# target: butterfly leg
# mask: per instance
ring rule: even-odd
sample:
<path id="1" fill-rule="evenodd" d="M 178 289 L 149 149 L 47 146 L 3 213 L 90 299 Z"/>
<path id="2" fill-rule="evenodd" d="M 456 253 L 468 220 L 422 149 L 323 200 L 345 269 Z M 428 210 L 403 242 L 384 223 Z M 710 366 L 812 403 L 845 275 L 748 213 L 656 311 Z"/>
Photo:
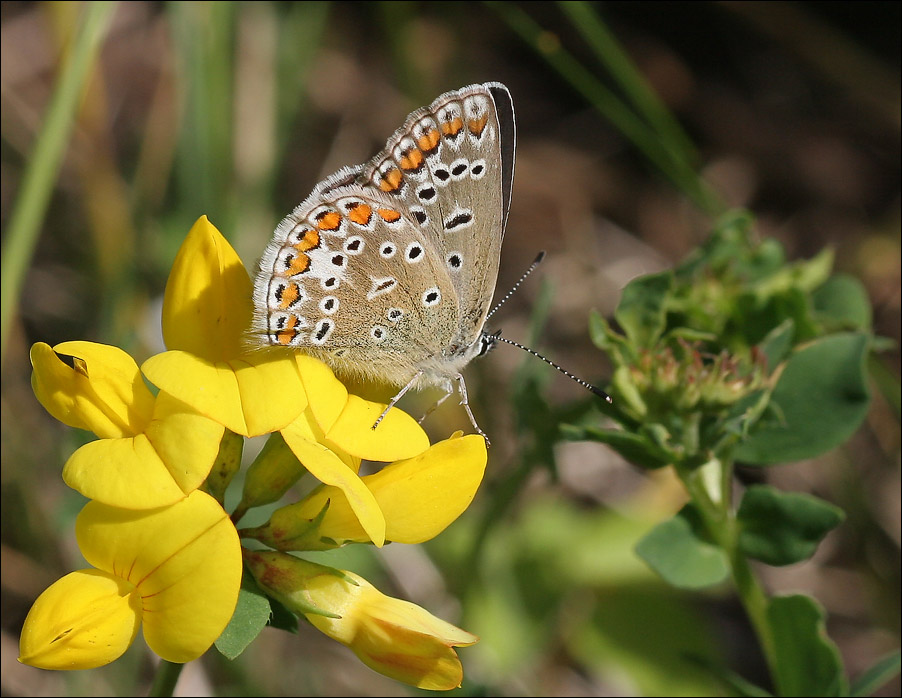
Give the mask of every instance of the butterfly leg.
<path id="1" fill-rule="evenodd" d="M 487 447 L 490 446 L 490 441 L 487 435 L 481 429 L 478 425 L 472 412 L 469 405 L 468 397 L 464 379 L 462 374 L 457 374 L 456 378 L 461 399 L 460 403 L 464 408 L 471 422 L 477 433 L 485 439 Z"/>
<path id="2" fill-rule="evenodd" d="M 401 398 L 409 389 L 413 387 L 421 376 L 421 372 L 417 372 L 414 376 L 392 399 L 377 419 L 371 428 L 375 430 L 379 425 L 389 411 Z"/>
<path id="3" fill-rule="evenodd" d="M 444 386 L 446 393 L 434 403 L 428 409 L 418 421 L 421 425 L 426 419 L 430 415 L 449 397 L 453 394 L 454 391 L 450 383 L 449 383 Z"/>

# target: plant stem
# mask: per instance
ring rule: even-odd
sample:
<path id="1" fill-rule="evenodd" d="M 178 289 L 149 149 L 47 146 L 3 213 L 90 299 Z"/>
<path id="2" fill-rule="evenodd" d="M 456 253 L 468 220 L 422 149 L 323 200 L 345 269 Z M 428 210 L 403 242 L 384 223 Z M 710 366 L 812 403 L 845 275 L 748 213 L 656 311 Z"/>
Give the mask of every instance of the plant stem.
<path id="1" fill-rule="evenodd" d="M 677 473 L 686 487 L 692 501 L 700 513 L 710 536 L 726 553 L 730 564 L 732 580 L 738 595 L 757 637 L 771 676 L 776 678 L 776 658 L 773 639 L 767 618 L 768 596 L 739 545 L 739 527 L 732 505 L 732 490 L 733 468 L 732 459 L 720 458 L 721 484 L 719 501 L 714 501 L 700 476 L 700 468 L 691 468 L 676 466 Z"/>
<path id="2" fill-rule="evenodd" d="M 184 664 L 173 663 L 165 660 L 161 660 L 148 695 L 152 698 L 164 698 L 173 696 L 174 690 L 181 672 Z"/>

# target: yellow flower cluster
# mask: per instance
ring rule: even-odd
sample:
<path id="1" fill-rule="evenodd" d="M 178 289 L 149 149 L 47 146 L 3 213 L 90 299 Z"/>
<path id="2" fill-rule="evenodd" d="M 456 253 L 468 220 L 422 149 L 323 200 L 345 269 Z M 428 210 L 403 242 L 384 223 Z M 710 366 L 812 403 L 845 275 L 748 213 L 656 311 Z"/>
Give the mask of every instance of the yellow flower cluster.
<path id="1" fill-rule="evenodd" d="M 347 645 L 371 668 L 411 685 L 442 691 L 460 686 L 463 671 L 454 648 L 474 644 L 478 639 L 408 602 L 384 596 L 359 576 L 306 561 L 289 551 L 322 550 L 350 543 L 423 542 L 440 533 L 469 506 L 482 479 L 487 459 L 483 437 L 455 435 L 432 446 L 419 425 L 401 410 L 391 409 L 377 429 L 371 427 L 385 406 L 353 396 L 323 363 L 292 351 L 249 349 L 243 338 L 250 324 L 252 286 L 241 260 L 215 227 L 203 216 L 192 228 L 173 265 L 164 298 L 163 335 L 168 350 L 138 365 L 119 348 L 84 341 L 32 347 L 33 391 L 47 410 L 64 424 L 93 432 L 99 439 L 80 447 L 64 464 L 64 482 L 90 499 L 76 521 L 77 544 L 92 568 L 65 575 L 38 598 L 27 617 L 20 639 L 20 662 L 47 669 L 86 669 L 113 662 L 128 648 L 141 627 L 149 647 L 167 661 L 183 663 L 201 656 L 226 628 L 238 601 L 243 559 L 261 589 L 332 638 Z M 223 508 L 223 493 L 236 469 L 226 446 L 232 439 L 270 434 L 270 442 L 247 472 L 241 502 L 230 517 Z M 307 471 L 322 484 L 301 500 L 276 510 L 267 525 L 239 530 L 234 525 L 248 509 L 277 501 Z M 389 463 L 370 476 L 358 476 L 361 460 Z M 252 539 L 275 550 L 242 549 L 240 538 Z"/>

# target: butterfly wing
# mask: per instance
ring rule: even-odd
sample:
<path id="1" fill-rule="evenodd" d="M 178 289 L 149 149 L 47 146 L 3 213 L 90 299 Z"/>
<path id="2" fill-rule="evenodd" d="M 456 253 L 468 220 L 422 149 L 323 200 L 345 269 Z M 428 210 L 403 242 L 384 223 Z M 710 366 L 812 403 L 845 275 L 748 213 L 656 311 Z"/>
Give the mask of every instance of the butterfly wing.
<path id="1" fill-rule="evenodd" d="M 459 330 L 455 343 L 468 348 L 477 340 L 482 330 L 495 288 L 498 272 L 501 246 L 510 203 L 514 167 L 515 129 L 513 106 L 509 90 L 499 82 L 467 87 L 441 95 L 429 106 L 413 112 L 388 143 L 385 150 L 370 161 L 363 171 L 364 184 L 386 193 L 400 203 L 415 225 L 426 233 L 445 265 L 456 293 L 460 307 Z"/>
<path id="2" fill-rule="evenodd" d="M 494 292 L 513 175 L 514 135 L 513 109 L 508 89 L 496 82 L 446 93 L 429 105 L 412 113 L 387 143 L 386 148 L 366 165 L 341 170 L 318 185 L 307 199 L 280 223 L 262 259 L 255 285 L 254 335 L 264 343 L 299 348 L 324 360 L 338 370 L 359 373 L 403 385 L 417 374 L 434 383 L 456 375 L 473 354 Z"/>
<path id="3" fill-rule="evenodd" d="M 440 256 L 397 204 L 382 192 L 356 184 L 361 167 L 339 171 L 319 185 L 307 200 L 281 222 L 264 254 L 255 286 L 255 336 L 264 337 L 264 343 L 298 348 L 325 361 L 341 372 L 360 374 L 398 384 L 406 383 L 422 365 L 452 342 L 459 323 L 457 297 Z"/>

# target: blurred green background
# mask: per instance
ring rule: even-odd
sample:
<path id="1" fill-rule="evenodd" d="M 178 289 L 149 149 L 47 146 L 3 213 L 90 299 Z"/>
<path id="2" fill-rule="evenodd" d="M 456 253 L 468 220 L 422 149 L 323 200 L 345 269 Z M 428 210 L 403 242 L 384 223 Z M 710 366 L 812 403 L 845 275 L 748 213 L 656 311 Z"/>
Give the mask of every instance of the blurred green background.
<path id="1" fill-rule="evenodd" d="M 204 213 L 227 236 L 251 271 L 277 223 L 333 170 L 370 159 L 410 111 L 448 90 L 491 79 L 506 83 L 514 97 L 518 131 L 517 170 L 498 287 L 506 291 L 541 248 L 549 252 L 544 265 L 491 322 L 587 379 L 603 385 L 608 367 L 588 339 L 587 318 L 592 308 L 609 317 L 629 279 L 672 266 L 706 237 L 711 218 L 677 189 L 626 135 L 629 126 L 609 120 L 575 87 L 584 76 L 618 89 L 566 8 L 556 3 L 127 2 L 114 6 L 65 148 L 32 250 L 25 248 L 20 298 L 4 283 L 4 307 L 12 307 L 2 369 L 2 695 L 128 695 L 145 692 L 154 667 L 140 639 L 122 660 L 104 669 L 67 674 L 45 672 L 16 664 L 18 633 L 32 600 L 61 574 L 84 566 L 74 542 L 72 521 L 84 502 L 59 477 L 65 459 L 86 437 L 50 419 L 30 392 L 29 345 L 79 339 L 121 345 L 140 362 L 163 349 L 158 318 L 168 269 L 191 224 Z M 486 482 L 469 511 L 445 533 L 423 546 L 353 547 L 329 555 L 327 563 L 356 570 L 389 594 L 406 598 L 483 637 L 476 647 L 461 650 L 467 695 L 721 695 L 722 690 L 683 657 L 689 651 L 723 662 L 751 680 L 766 683 L 762 661 L 740 607 L 728 591 L 682 594 L 661 583 L 631 551 L 637 539 L 683 504 L 682 490 L 668 472 L 640 473 L 599 443 L 556 443 L 521 426 L 533 408 L 515 389 L 529 379 L 542 385 L 543 402 L 577 411 L 588 399 L 578 386 L 510 347 L 501 347 L 467 369 L 473 411 L 492 439 Z M 794 260 L 834 246 L 838 270 L 856 275 L 869 290 L 876 334 L 900 340 L 900 3 L 602 3 L 591 6 L 695 144 L 698 168 L 724 202 L 753 210 L 762 236 L 777 237 Z M 898 403 L 876 394 L 870 417 L 850 442 L 823 458 L 778 468 L 741 470 L 743 482 L 768 482 L 789 490 L 812 492 L 842 507 L 849 516 L 808 563 L 760 570 L 771 592 L 806 590 L 826 605 L 829 631 L 853 676 L 900 643 L 900 437 Z M 83 3 L 5 2 L 0 6 L 4 276 L 11 214 L 21 195 L 62 63 L 87 10 Z M 303 625 L 298 637 L 268 629 L 242 657 L 231 663 L 212 652 L 185 669 L 181 695 L 419 695 L 366 669 L 349 651 Z M 469 426 L 462 410 L 450 399 L 425 425 L 434 439 Z M 879 360 L 899 386 L 899 348 Z M 525 14 L 541 31 L 526 42 L 514 22 Z M 408 410 L 418 415 L 435 396 L 405 397 Z M 899 695 L 898 678 L 880 695 Z"/>

